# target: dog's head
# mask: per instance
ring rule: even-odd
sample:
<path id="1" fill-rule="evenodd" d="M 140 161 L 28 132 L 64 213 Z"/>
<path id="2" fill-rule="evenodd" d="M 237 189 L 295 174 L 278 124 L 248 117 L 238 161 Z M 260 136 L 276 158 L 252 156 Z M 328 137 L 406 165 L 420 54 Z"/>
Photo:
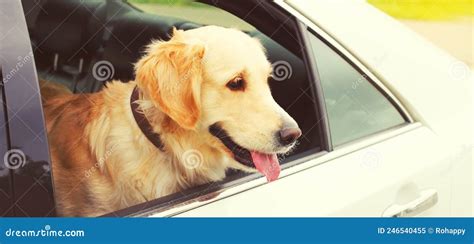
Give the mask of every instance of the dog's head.
<path id="1" fill-rule="evenodd" d="M 272 68 L 259 41 L 237 30 L 213 26 L 208 26 L 186 31 L 175 30 L 171 39 L 166 42 L 155 42 L 150 45 L 146 55 L 136 65 L 136 79 L 138 85 L 161 111 L 168 115 L 173 121 L 183 129 L 196 131 L 214 139 L 209 144 L 228 154 L 235 159 L 233 167 L 248 170 L 256 168 L 271 180 L 277 179 L 280 169 L 276 153 L 287 153 L 295 144 L 301 132 L 297 124 L 272 98 L 268 82 Z"/>

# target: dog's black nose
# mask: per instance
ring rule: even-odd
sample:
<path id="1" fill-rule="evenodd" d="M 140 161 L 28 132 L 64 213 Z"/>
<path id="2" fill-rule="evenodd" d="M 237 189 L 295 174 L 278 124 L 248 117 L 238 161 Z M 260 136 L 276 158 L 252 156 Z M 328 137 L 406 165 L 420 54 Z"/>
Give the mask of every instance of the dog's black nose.
<path id="1" fill-rule="evenodd" d="M 285 146 L 290 144 L 296 141 L 302 134 L 301 130 L 298 128 L 285 128 L 279 131 L 279 139 L 281 144 Z"/>

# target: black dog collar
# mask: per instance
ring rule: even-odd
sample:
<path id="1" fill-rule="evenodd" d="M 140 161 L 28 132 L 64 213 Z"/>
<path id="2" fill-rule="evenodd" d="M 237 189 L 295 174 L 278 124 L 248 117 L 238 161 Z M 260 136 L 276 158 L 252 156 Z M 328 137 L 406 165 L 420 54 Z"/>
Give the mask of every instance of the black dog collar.
<path id="1" fill-rule="evenodd" d="M 164 151 L 164 145 L 158 133 L 154 132 L 152 127 L 148 120 L 144 114 L 144 113 L 138 111 L 138 109 L 139 105 L 135 102 L 139 99 L 139 90 L 137 86 L 136 86 L 133 91 L 130 100 L 130 104 L 133 116 L 138 126 L 142 132 L 153 145 L 162 151 Z"/>

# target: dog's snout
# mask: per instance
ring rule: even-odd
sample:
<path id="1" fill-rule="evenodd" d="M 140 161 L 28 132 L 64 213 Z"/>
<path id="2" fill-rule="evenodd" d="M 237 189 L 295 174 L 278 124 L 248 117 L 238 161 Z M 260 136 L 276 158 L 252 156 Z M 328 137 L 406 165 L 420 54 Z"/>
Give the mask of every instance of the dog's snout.
<path id="1" fill-rule="evenodd" d="M 300 129 L 296 127 L 288 127 L 290 128 L 285 128 L 280 130 L 278 134 L 279 134 L 279 140 L 281 144 L 285 146 L 290 144 L 294 142 L 300 137 L 302 133 Z"/>

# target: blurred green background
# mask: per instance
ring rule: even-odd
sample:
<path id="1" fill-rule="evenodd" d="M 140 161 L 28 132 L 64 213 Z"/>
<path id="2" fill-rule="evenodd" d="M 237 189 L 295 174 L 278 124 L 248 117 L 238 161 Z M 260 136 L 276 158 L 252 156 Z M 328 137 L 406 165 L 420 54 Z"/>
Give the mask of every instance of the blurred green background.
<path id="1" fill-rule="evenodd" d="M 467 64 L 472 68 L 474 67 L 473 58 L 474 9 L 473 0 L 366 0 L 370 4 L 398 20 L 436 45 L 444 49 L 454 56 Z M 227 18 L 227 14 L 222 11 L 191 0 L 129 0 L 130 3 L 145 11 L 157 14 L 164 13 L 163 15 L 182 17 L 204 24 L 215 23 L 217 21 L 223 25 L 228 24 L 218 21 Z M 234 27 L 246 30 L 253 28 L 235 19 L 227 23 Z"/>

